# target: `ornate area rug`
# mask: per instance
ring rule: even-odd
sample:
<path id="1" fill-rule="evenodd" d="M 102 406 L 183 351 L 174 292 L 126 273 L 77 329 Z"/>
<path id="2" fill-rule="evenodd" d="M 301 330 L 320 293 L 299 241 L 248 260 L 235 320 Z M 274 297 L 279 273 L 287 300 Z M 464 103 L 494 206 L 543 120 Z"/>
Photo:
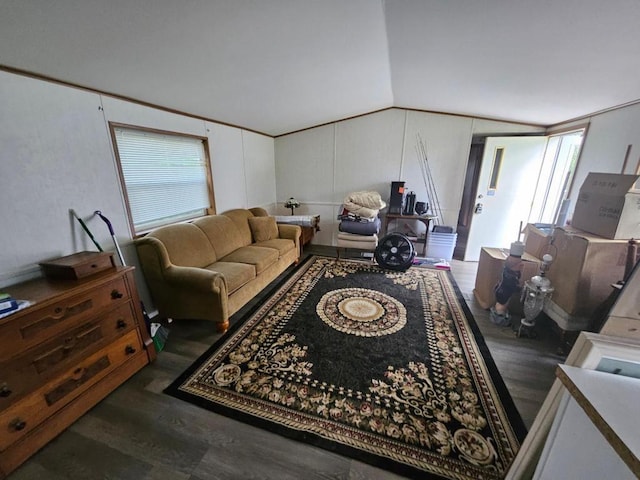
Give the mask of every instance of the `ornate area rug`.
<path id="1" fill-rule="evenodd" d="M 386 271 L 369 263 L 312 256 L 269 294 L 267 299 L 233 328 L 165 391 L 171 395 L 233 417 L 414 478 L 502 479 L 527 431 L 508 394 L 465 303 L 449 272 L 413 266 L 405 272 Z"/>

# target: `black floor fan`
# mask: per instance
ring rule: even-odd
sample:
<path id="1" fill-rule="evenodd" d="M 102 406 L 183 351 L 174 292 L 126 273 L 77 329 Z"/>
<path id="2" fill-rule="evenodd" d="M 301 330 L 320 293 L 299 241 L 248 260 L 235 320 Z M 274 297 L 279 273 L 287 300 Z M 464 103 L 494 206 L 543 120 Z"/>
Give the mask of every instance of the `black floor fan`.
<path id="1" fill-rule="evenodd" d="M 414 246 L 410 239 L 406 236 L 400 233 L 392 233 L 383 237 L 379 242 L 374 254 L 375 259 L 382 268 L 400 271 L 405 271 L 411 266 L 416 254 Z"/>

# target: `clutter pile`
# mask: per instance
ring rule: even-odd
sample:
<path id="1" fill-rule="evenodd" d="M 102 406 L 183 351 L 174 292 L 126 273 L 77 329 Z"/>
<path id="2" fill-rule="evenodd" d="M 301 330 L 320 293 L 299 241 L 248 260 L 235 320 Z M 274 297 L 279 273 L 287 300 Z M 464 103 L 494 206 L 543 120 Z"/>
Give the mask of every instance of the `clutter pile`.
<path id="1" fill-rule="evenodd" d="M 13 298 L 10 294 L 0 292 L 0 319 L 10 315 L 31 305 L 31 301 L 21 300 L 17 300 Z"/>
<path id="2" fill-rule="evenodd" d="M 386 207 L 386 203 L 381 199 L 380 193 L 373 191 L 362 191 L 352 193 L 345 198 L 336 219 L 340 220 L 337 244 L 338 248 L 348 248 L 372 251 L 377 247 L 378 241 L 378 234 L 380 229 L 381 223 L 379 216 L 379 211 Z"/>
<path id="3" fill-rule="evenodd" d="M 512 244 L 502 272 L 501 279 L 494 289 L 496 301 L 494 305 L 490 308 L 490 320 L 495 324 L 501 326 L 511 326 L 511 316 L 508 309 L 509 300 L 513 294 L 520 291 L 520 282 L 523 266 L 522 256 L 524 252 L 524 243 L 517 241 Z"/>

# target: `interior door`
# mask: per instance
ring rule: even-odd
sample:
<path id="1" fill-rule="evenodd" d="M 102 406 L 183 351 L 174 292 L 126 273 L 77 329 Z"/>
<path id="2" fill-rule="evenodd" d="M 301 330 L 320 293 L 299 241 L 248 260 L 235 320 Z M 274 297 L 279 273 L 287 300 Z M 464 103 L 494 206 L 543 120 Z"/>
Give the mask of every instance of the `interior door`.
<path id="1" fill-rule="evenodd" d="M 474 210 L 470 225 L 464 261 L 478 261 L 481 247 L 500 247 L 509 248 L 510 244 L 518 239 L 520 223 L 524 224 L 528 222 L 542 164 L 548 136 L 532 136 L 528 137 L 487 137 L 480 170 Z"/>
<path id="2" fill-rule="evenodd" d="M 481 143 L 476 143 L 472 142 L 466 171 L 464 187 L 457 225 L 457 240 L 454 252 L 453 258 L 463 260 L 466 249 L 470 226 L 476 200 L 478 180 L 484 149 L 484 138 Z"/>

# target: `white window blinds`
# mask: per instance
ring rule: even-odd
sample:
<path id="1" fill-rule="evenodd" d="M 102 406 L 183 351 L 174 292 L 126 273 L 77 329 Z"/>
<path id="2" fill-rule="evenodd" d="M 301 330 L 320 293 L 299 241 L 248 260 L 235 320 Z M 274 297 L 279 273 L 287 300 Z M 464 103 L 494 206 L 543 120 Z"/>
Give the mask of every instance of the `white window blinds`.
<path id="1" fill-rule="evenodd" d="M 114 128 L 121 168 L 124 179 L 134 229 L 137 234 L 156 227 L 204 215 L 210 206 L 210 200 L 207 170 L 209 164 L 206 160 L 203 141 L 198 138 L 152 132 L 118 127 Z"/>

